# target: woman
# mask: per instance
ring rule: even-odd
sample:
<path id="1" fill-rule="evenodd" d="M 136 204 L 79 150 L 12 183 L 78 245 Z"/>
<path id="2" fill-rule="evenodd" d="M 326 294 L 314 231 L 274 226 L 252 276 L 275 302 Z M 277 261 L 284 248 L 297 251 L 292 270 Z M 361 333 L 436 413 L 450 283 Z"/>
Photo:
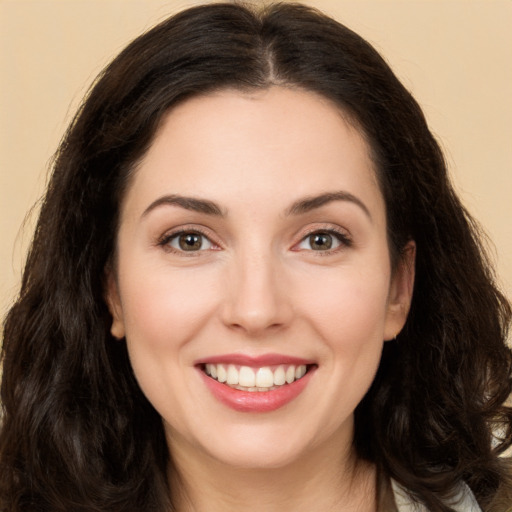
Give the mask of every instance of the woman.
<path id="1" fill-rule="evenodd" d="M 102 73 L 73 122 L 59 150 L 26 267 L 20 297 L 6 318 L 2 394 L 4 410 L 0 446 L 2 511 L 113 510 L 316 510 L 403 511 L 418 505 L 432 511 L 471 510 L 502 512 L 511 509 L 512 487 L 507 460 L 498 456 L 511 444 L 512 411 L 503 404 L 511 392 L 511 354 L 505 343 L 511 307 L 495 287 L 474 223 L 451 190 L 441 152 L 419 108 L 377 53 L 357 35 L 320 13 L 299 5 L 273 5 L 257 13 L 240 5 L 218 4 L 185 10 L 137 39 Z"/>

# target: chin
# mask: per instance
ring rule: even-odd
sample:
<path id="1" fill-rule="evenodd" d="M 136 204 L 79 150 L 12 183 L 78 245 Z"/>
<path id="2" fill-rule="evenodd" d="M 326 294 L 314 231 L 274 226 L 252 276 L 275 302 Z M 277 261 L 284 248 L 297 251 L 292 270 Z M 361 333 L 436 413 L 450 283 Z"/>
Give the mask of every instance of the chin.
<path id="1" fill-rule="evenodd" d="M 323 429 L 296 418 L 293 422 L 273 422 L 269 420 L 267 424 L 238 424 L 216 429 L 219 433 L 204 440 L 201 448 L 212 459 L 225 466 L 239 469 L 254 470 L 266 470 L 281 469 L 298 464 L 302 461 L 307 462 L 318 450 L 322 451 L 322 446 L 331 446 L 331 442 L 338 437 L 340 431 L 331 432 L 332 425 L 327 429 Z"/>
<path id="2" fill-rule="evenodd" d="M 295 449 L 291 447 L 280 447 L 276 450 L 276 445 L 270 445 L 262 446 L 260 444 L 250 447 L 245 446 L 235 450 L 233 449 L 228 452 L 220 453 L 210 453 L 219 463 L 233 468 L 247 470 L 269 470 L 282 469 L 296 463 L 301 456 L 301 450 Z"/>

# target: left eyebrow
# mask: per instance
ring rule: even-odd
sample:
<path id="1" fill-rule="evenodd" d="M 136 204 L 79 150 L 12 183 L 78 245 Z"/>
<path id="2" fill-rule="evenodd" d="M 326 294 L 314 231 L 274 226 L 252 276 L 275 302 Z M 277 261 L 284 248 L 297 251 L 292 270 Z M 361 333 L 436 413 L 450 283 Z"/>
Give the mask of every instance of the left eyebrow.
<path id="1" fill-rule="evenodd" d="M 147 216 L 152 210 L 165 205 L 177 206 L 184 209 L 214 216 L 224 217 L 225 214 L 218 205 L 211 201 L 203 199 L 172 194 L 173 195 L 166 195 L 159 198 L 153 202 L 146 208 L 142 214 L 142 217 Z"/>
<path id="2" fill-rule="evenodd" d="M 352 203 L 359 207 L 371 221 L 372 217 L 368 208 L 359 198 L 348 192 L 344 191 L 337 191 L 335 192 L 330 192 L 321 194 L 316 196 L 306 197 L 298 200 L 293 203 L 290 208 L 286 211 L 286 215 L 300 215 L 321 207 L 331 202 L 338 201 L 344 201 Z"/>

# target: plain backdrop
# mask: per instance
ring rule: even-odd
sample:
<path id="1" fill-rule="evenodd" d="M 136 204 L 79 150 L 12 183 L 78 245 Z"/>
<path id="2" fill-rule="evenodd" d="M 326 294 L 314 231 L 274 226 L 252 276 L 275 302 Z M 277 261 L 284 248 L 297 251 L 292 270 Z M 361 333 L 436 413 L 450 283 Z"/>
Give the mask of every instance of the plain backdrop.
<path id="1" fill-rule="evenodd" d="M 495 244 L 492 250 L 502 288 L 512 298 L 512 57 L 512 0 L 351 0 L 316 0 L 303 3 L 320 8 L 365 37 L 381 52 L 424 109 L 429 123 L 444 149 L 454 183 L 468 209 L 481 223 Z M 48 163 L 82 97 L 98 72 L 133 38 L 173 12 L 203 2 L 142 0 L 0 0 L 0 318 L 4 315 L 17 292 L 22 265 L 37 213 L 37 204 L 28 218 L 27 213 L 42 195 L 47 177 Z"/>

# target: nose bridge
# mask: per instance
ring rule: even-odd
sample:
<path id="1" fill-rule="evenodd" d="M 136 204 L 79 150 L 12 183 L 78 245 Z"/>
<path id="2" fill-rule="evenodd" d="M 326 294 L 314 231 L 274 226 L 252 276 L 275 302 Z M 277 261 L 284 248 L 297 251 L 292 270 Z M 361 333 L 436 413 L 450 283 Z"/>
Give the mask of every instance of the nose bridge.
<path id="1" fill-rule="evenodd" d="M 227 290 L 224 308 L 224 322 L 232 327 L 237 327 L 251 334 L 258 334 L 269 328 L 283 327 L 289 320 L 290 307 L 282 291 L 282 274 L 279 260 L 273 253 L 270 247 L 266 249 L 253 247 L 240 251 L 236 257 L 229 274 L 229 281 L 226 285 Z"/>

